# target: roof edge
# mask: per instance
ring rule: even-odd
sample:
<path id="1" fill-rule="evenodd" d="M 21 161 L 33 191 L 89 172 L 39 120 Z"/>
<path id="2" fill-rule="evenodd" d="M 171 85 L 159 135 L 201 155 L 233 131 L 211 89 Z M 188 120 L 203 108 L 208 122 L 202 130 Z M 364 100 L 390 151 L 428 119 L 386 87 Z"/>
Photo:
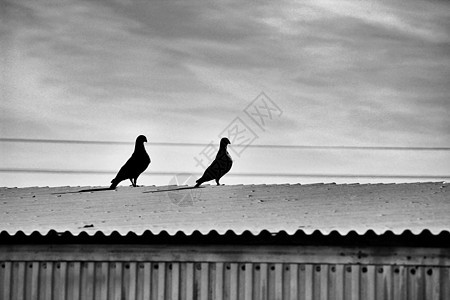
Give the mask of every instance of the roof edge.
<path id="1" fill-rule="evenodd" d="M 374 246 L 431 247 L 450 248 L 450 231 L 442 231 L 436 234 L 426 229 L 417 234 L 407 229 L 400 234 L 389 231 L 379 234 L 372 230 L 368 230 L 363 234 L 353 231 L 342 234 L 335 230 L 325 234 L 318 230 L 308 233 L 302 230 L 297 230 L 293 235 L 283 231 L 274 233 L 264 230 L 256 234 L 247 230 L 241 233 L 236 233 L 231 230 L 221 233 L 214 230 L 204 233 L 197 231 L 187 234 L 181 231 L 171 234 L 166 231 L 155 233 L 147 230 L 140 234 L 130 232 L 122 234 L 116 230 L 107 235 L 100 231 L 90 232 L 83 231 L 75 235 L 68 231 L 62 232 L 50 230 L 44 234 L 37 231 L 27 234 L 22 231 L 11 234 L 5 231 L 0 231 L 0 244 L 119 244 L 198 244 L 202 245 L 211 244 L 274 245 L 312 245 L 335 246 Z"/>

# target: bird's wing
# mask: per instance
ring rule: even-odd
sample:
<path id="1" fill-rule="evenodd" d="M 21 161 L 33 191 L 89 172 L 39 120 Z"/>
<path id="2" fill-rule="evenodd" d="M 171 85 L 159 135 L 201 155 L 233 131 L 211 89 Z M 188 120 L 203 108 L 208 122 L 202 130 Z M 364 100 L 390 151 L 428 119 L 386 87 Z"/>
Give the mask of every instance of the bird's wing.
<path id="1" fill-rule="evenodd" d="M 217 176 L 219 172 L 219 165 L 216 159 L 211 164 L 205 171 L 202 177 L 201 178 L 202 181 L 209 181 L 214 179 L 218 177 Z"/>
<path id="2" fill-rule="evenodd" d="M 226 150 L 219 154 L 218 154 L 215 161 L 217 162 L 217 174 L 218 178 L 220 178 L 228 172 L 231 168 L 232 164 L 232 160 L 230 156 Z"/>
<path id="3" fill-rule="evenodd" d="M 115 179 L 120 181 L 131 178 L 133 177 L 134 171 L 136 167 L 136 159 L 134 155 L 133 154 L 121 168 L 117 174 Z"/>
<path id="4" fill-rule="evenodd" d="M 223 154 L 218 154 L 216 158 L 206 170 L 200 180 L 204 182 L 215 179 L 219 179 L 223 176 L 230 170 L 232 165 L 232 161 L 228 154 L 229 153 L 221 153 Z"/>

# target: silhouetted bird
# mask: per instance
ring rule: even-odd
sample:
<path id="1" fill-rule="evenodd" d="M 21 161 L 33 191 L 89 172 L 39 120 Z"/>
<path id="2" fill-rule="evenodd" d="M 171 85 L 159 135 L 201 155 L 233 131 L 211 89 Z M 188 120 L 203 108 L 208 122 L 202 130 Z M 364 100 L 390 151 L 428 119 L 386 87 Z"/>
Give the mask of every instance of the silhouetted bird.
<path id="1" fill-rule="evenodd" d="M 221 177 L 222 177 L 231 169 L 233 161 L 227 150 L 227 145 L 232 143 L 227 138 L 222 138 L 220 142 L 220 148 L 217 154 L 215 160 L 211 164 L 205 171 L 202 177 L 196 181 L 198 183 L 194 186 L 199 187 L 203 183 L 214 179 L 217 185 L 220 185 L 219 181 Z"/>
<path id="2" fill-rule="evenodd" d="M 110 189 L 115 189 L 120 182 L 124 180 L 129 179 L 134 187 L 138 186 L 137 185 L 137 179 L 141 173 L 145 171 L 151 161 L 150 158 L 145 149 L 144 144 L 147 140 L 144 135 L 139 135 L 136 140 L 135 144 L 135 148 L 133 153 L 126 163 L 122 166 L 115 178 L 111 182 Z"/>

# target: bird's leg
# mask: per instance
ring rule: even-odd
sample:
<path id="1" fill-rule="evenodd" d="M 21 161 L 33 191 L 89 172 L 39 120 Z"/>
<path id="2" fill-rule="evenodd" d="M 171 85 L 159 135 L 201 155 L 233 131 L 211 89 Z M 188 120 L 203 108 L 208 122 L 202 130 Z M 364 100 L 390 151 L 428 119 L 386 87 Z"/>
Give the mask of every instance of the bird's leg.
<path id="1" fill-rule="evenodd" d="M 218 179 L 215 180 L 218 187 L 220 184 Z"/>
<path id="2" fill-rule="evenodd" d="M 135 185 L 132 178 L 130 178 L 130 181 L 133 187 L 135 186 Z"/>

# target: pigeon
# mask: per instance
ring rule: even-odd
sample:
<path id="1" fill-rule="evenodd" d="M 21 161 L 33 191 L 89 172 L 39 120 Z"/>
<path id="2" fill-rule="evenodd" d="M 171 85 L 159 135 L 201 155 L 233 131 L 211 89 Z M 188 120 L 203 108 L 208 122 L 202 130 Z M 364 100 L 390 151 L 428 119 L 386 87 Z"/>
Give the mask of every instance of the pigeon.
<path id="1" fill-rule="evenodd" d="M 219 181 L 221 177 L 228 173 L 232 166 L 233 161 L 227 150 L 227 145 L 232 143 L 227 138 L 223 137 L 220 142 L 220 148 L 217 154 L 215 160 L 211 164 L 205 171 L 202 177 L 196 181 L 195 187 L 199 187 L 203 183 L 214 179 L 217 185 L 220 185 Z"/>
<path id="2" fill-rule="evenodd" d="M 111 182 L 110 189 L 115 189 L 118 184 L 123 180 L 130 179 L 133 187 L 137 187 L 137 179 L 141 173 L 143 173 L 147 168 L 151 161 L 150 158 L 145 149 L 144 144 L 147 140 L 144 135 L 139 135 L 136 140 L 134 152 L 128 160 L 121 168 L 114 179 Z"/>

